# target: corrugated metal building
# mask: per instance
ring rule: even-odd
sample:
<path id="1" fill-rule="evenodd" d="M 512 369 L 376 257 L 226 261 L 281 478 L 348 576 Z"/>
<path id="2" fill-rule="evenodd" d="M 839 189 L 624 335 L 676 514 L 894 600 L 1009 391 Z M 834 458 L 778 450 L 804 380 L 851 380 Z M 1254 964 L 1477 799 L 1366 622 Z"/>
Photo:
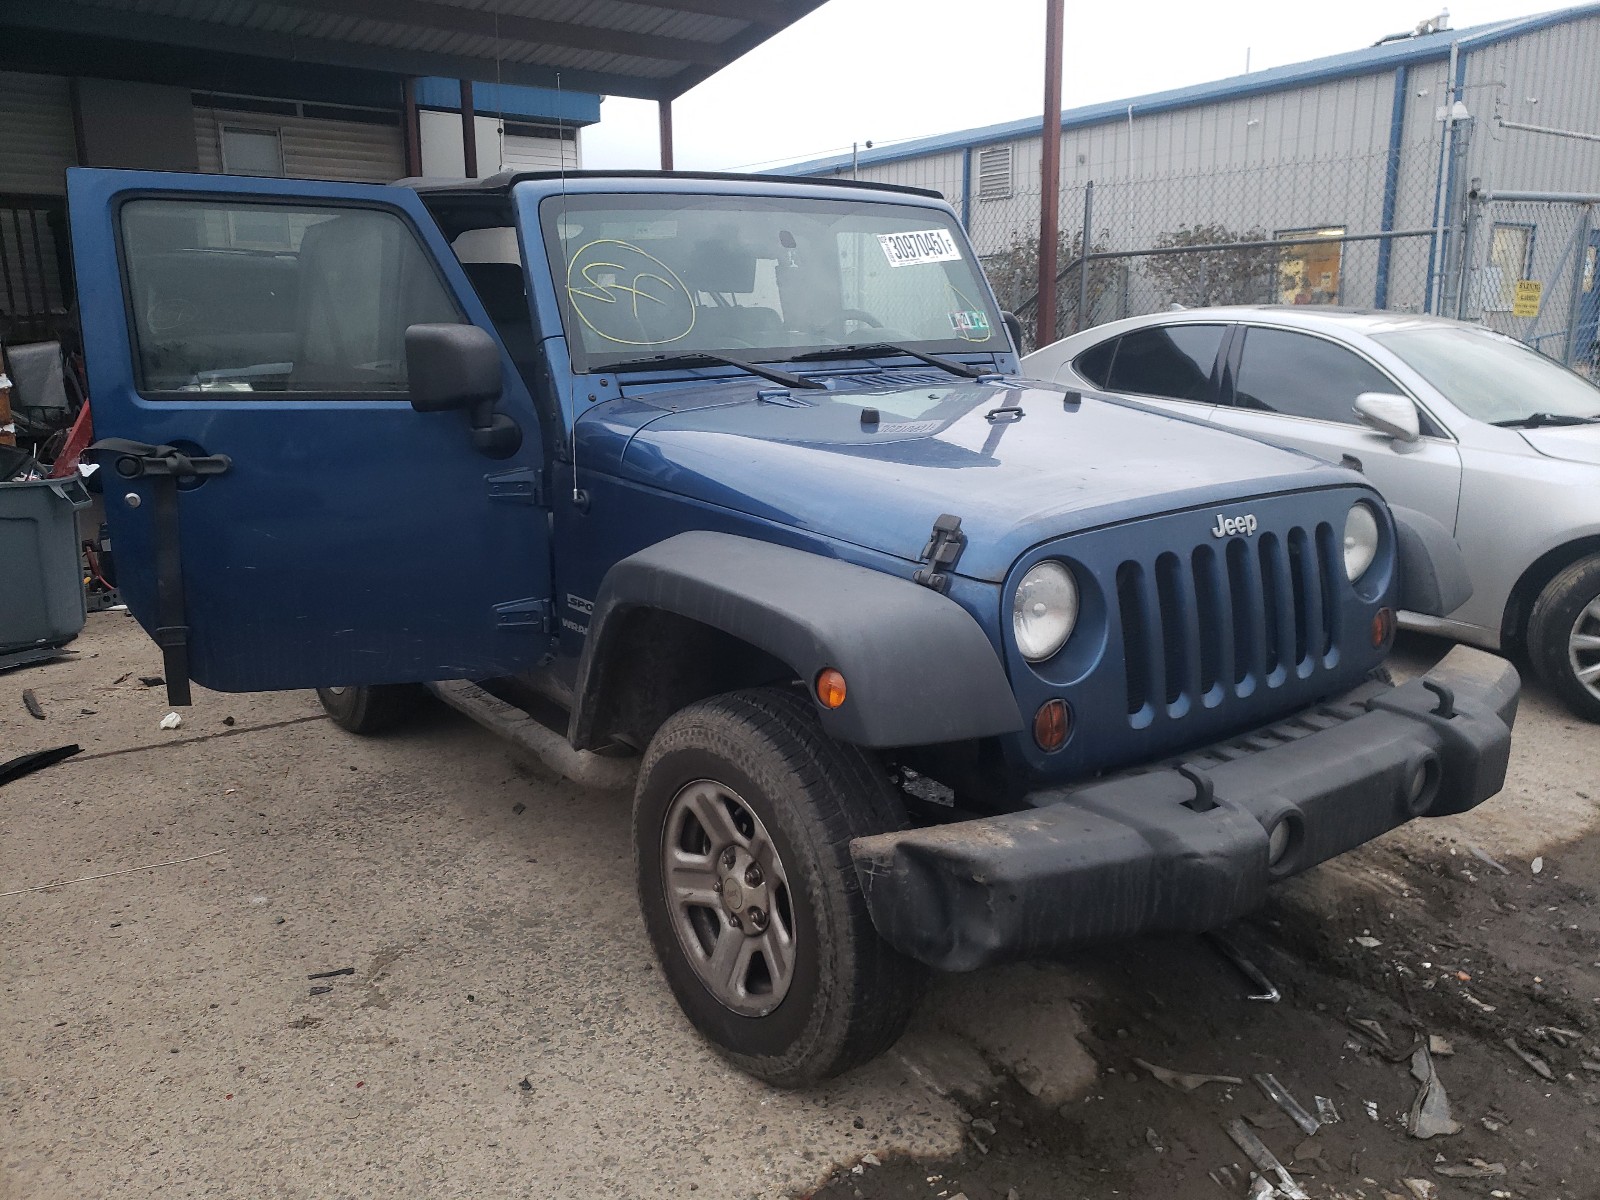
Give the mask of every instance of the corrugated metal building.
<path id="1" fill-rule="evenodd" d="M 1600 135 L 1600 4 L 1468 29 L 1437 28 L 1440 19 L 1358 51 L 1189 87 L 1069 110 L 1062 114 L 1063 328 L 1076 326 L 1079 284 L 1086 285 L 1084 324 L 1180 302 L 1256 301 L 1337 303 L 1451 312 L 1493 317 L 1513 283 L 1544 271 L 1547 300 L 1570 281 L 1594 289 L 1593 246 L 1577 245 L 1579 213 L 1568 205 L 1542 219 L 1468 202 L 1475 180 L 1480 191 L 1600 193 L 1600 142 L 1512 128 L 1524 124 Z M 1009 302 L 1027 307 L 1038 223 L 1040 151 L 1036 118 L 875 148 L 859 155 L 859 177 L 938 189 L 958 208 Z M 792 165 L 792 175 L 850 174 L 850 155 Z M 1080 276 L 1086 194 L 1093 183 L 1089 268 Z"/>

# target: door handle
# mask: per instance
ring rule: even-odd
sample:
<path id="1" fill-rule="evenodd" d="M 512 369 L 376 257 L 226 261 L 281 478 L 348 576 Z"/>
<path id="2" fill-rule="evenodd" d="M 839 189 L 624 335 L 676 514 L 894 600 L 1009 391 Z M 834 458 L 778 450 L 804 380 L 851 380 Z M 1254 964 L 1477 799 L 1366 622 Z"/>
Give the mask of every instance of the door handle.
<path id="1" fill-rule="evenodd" d="M 162 477 L 180 480 L 221 475 L 231 468 L 231 458 L 227 455 L 191 455 L 170 445 L 155 446 L 118 438 L 106 438 L 98 441 L 86 450 L 84 456 L 103 463 L 108 462 L 112 470 L 121 478 Z"/>

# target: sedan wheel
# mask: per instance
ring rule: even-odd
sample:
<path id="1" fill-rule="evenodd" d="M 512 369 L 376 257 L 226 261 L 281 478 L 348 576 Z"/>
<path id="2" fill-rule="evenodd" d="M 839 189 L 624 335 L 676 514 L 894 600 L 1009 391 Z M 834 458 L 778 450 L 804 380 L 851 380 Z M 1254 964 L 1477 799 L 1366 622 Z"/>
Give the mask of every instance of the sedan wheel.
<path id="1" fill-rule="evenodd" d="M 1540 595 L 1529 618 L 1527 641 L 1528 653 L 1540 678 L 1573 712 L 1590 720 L 1600 721 L 1600 554 L 1574 563 L 1555 576 Z"/>

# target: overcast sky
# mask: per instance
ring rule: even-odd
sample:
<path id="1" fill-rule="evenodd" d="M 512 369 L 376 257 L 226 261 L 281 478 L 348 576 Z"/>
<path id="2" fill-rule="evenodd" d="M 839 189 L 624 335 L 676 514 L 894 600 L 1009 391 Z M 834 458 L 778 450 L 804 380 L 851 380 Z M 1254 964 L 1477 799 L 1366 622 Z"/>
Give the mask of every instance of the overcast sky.
<path id="1" fill-rule="evenodd" d="M 676 164 L 680 169 L 749 170 L 850 151 L 851 141 L 891 142 L 1042 114 L 1044 0 L 828 0 L 820 8 L 674 102 Z M 1132 0 L 1126 3 L 1067 3 L 1063 107 L 1110 100 L 1242 74 L 1247 63 L 1258 70 L 1357 49 L 1439 13 L 1420 0 L 1337 0 L 1303 4 L 1287 0 Z M 608 97 L 602 106 L 602 121 L 583 132 L 584 166 L 592 168 L 657 167 L 655 103 Z M 1450 6 L 1450 24 L 1457 29 L 1553 9 L 1552 0 L 1471 0 Z"/>

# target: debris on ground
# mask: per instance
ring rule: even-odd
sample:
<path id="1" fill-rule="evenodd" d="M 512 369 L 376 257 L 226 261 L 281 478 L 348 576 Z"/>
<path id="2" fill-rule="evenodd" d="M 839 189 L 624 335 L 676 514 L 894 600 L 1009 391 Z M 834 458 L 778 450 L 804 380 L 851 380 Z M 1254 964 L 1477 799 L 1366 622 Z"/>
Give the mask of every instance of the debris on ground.
<path id="1" fill-rule="evenodd" d="M 1407 1178 L 1402 1181 L 1404 1185 L 1411 1193 L 1415 1200 L 1437 1200 L 1439 1193 L 1437 1185 L 1429 1180 Z"/>
<path id="2" fill-rule="evenodd" d="M 1419 1044 L 1412 1057 L 1411 1074 L 1421 1085 L 1408 1115 L 1407 1128 L 1411 1136 L 1421 1139 L 1452 1135 L 1461 1131 L 1461 1125 L 1453 1119 L 1447 1095 L 1434 1067 L 1427 1047 Z"/>
<path id="3" fill-rule="evenodd" d="M 1251 1001 L 1276 1004 L 1281 1000 L 1281 993 L 1260 968 L 1245 956 L 1237 944 L 1228 934 L 1220 930 L 1210 932 L 1204 935 L 1205 940 L 1220 952 L 1257 990 L 1246 995 L 1246 999 Z"/>
<path id="4" fill-rule="evenodd" d="M 1488 866 L 1504 875 L 1511 875 L 1510 870 L 1491 857 L 1476 845 L 1469 844 L 1468 849 L 1473 855 Z"/>
<path id="5" fill-rule="evenodd" d="M 515 815 L 520 815 L 526 811 L 526 804 L 522 802 L 519 802 L 513 805 L 512 810 Z"/>
<path id="6" fill-rule="evenodd" d="M 1322 1124 L 1329 1125 L 1341 1122 L 1341 1117 L 1336 1106 L 1331 1098 L 1315 1095 L 1314 1100 L 1318 1117 Z"/>
<path id="7" fill-rule="evenodd" d="M 81 747 L 75 743 L 25 754 L 0 763 L 0 787 L 60 762 L 80 752 Z"/>
<path id="8" fill-rule="evenodd" d="M 166 682 L 165 677 L 158 675 L 152 675 L 150 676 L 140 676 L 139 681 L 142 686 L 149 688 L 164 686 Z M 125 675 L 123 679 L 128 678 Z"/>
<path id="9" fill-rule="evenodd" d="M 1543 857 L 1539 856 L 1534 858 L 1531 863 L 1531 870 L 1532 874 L 1537 875 L 1543 871 L 1544 863 Z"/>
<path id="10" fill-rule="evenodd" d="M 1175 1090 L 1191 1092 L 1208 1083 L 1219 1083 L 1238 1086 L 1243 1085 L 1243 1079 L 1234 1076 L 1179 1072 L 1153 1064 L 1136 1057 L 1132 1061 L 1164 1085 Z"/>
<path id="11" fill-rule="evenodd" d="M 353 966 L 309 974 L 308 973 L 307 980 L 315 980 L 354 975 L 356 970 Z"/>
<path id="12" fill-rule="evenodd" d="M 1438 1057 L 1446 1057 L 1451 1056 L 1455 1053 L 1453 1045 L 1447 1038 L 1431 1033 L 1428 1037 L 1428 1049 L 1431 1056 Z"/>
<path id="13" fill-rule="evenodd" d="M 1262 1174 L 1274 1182 L 1278 1191 L 1291 1200 L 1309 1200 L 1308 1196 L 1295 1181 L 1284 1166 L 1242 1120 L 1235 1119 L 1225 1124 L 1225 1129 L 1231 1139 L 1250 1160 Z"/>
<path id="14" fill-rule="evenodd" d="M 1480 1179 L 1503 1176 L 1508 1172 L 1504 1163 L 1491 1163 L 1479 1158 L 1473 1158 L 1462 1164 L 1435 1165 L 1433 1169 L 1435 1173 L 1445 1177 L 1461 1179 Z"/>
<path id="15" fill-rule="evenodd" d="M 309 989 L 309 995 L 313 997 L 331 993 L 334 989 L 330 986 L 314 986 Z"/>
<path id="16" fill-rule="evenodd" d="M 163 730 L 175 730 L 181 727 L 182 721 L 180 714 L 173 712 L 169 712 L 159 723 L 159 728 Z"/>
<path id="17" fill-rule="evenodd" d="M 33 689 L 24 689 L 21 695 L 24 706 L 31 716 L 39 720 L 46 720 L 46 715 Z"/>
<path id="18" fill-rule="evenodd" d="M 1369 935 L 1356 936 L 1353 940 L 1357 945 L 1367 949 L 1375 949 L 1383 945 L 1380 940 Z"/>
<path id="19" fill-rule="evenodd" d="M 1520 1046 L 1514 1038 L 1505 1038 L 1502 1043 L 1528 1066 L 1544 1079 L 1554 1082 L 1556 1077 L 1552 1069 L 1545 1060 Z"/>
<path id="20" fill-rule="evenodd" d="M 1255 1074 L 1251 1077 L 1262 1092 L 1280 1108 L 1308 1137 L 1314 1135 L 1320 1127 L 1320 1121 L 1309 1114 L 1306 1110 L 1271 1073 Z"/>

